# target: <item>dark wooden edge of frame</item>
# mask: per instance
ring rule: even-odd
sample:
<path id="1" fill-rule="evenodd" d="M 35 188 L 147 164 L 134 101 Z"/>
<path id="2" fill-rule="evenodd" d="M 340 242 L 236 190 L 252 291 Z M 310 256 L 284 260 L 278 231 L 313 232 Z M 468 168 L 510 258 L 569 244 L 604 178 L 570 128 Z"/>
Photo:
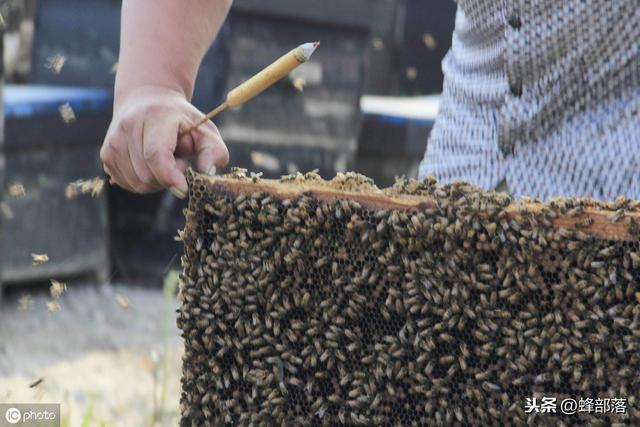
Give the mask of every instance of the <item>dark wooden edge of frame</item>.
<path id="1" fill-rule="evenodd" d="M 360 192 L 339 190 L 327 185 L 320 185 L 311 183 L 283 182 L 276 180 L 260 179 L 255 182 L 249 179 L 243 180 L 225 177 L 212 177 L 194 173 L 194 179 L 206 180 L 212 189 L 222 192 L 250 195 L 259 192 L 267 193 L 283 199 L 294 198 L 306 193 L 321 200 L 349 199 L 357 202 L 366 207 L 371 207 L 377 209 L 392 209 L 423 210 L 435 207 L 437 202 L 428 198 L 410 195 L 394 196 L 386 194 L 384 190 L 379 189 L 367 194 Z M 559 214 L 553 222 L 556 228 L 577 229 L 576 224 L 583 222 L 588 216 L 594 221 L 589 225 L 578 229 L 589 236 L 610 240 L 639 241 L 638 237 L 629 231 L 629 225 L 623 218 L 631 217 L 640 224 L 640 212 L 625 212 L 624 217 L 614 223 L 609 219 L 615 211 L 587 207 L 581 215 L 573 216 Z M 520 205 L 513 203 L 505 209 L 509 217 L 516 217 L 524 205 L 527 211 L 534 213 L 541 210 L 545 205 L 541 203 L 525 202 Z"/>

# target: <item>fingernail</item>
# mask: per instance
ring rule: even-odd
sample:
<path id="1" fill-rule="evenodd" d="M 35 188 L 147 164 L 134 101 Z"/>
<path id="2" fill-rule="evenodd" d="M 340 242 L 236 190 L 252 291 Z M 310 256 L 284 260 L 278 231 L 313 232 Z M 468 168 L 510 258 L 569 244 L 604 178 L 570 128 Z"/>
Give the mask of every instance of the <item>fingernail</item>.
<path id="1" fill-rule="evenodd" d="M 183 191 L 177 188 L 178 187 L 171 186 L 169 189 L 170 192 L 176 197 L 180 199 L 185 199 L 186 197 L 186 193 Z"/>
<path id="2" fill-rule="evenodd" d="M 217 170 L 215 165 L 210 167 L 207 173 L 210 176 L 215 176 Z"/>

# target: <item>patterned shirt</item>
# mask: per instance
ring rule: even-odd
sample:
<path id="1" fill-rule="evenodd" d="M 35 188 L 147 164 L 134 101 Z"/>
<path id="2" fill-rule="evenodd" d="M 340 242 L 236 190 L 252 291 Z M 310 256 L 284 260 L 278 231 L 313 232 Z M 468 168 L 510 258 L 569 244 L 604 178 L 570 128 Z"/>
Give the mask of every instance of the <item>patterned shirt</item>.
<path id="1" fill-rule="evenodd" d="M 640 199 L 640 0 L 459 0 L 451 49 L 441 64 L 445 77 L 440 109 L 420 170 L 420 177 L 433 174 L 442 182 L 464 180 L 492 190 L 505 178 L 512 195 L 547 199 L 551 196 L 586 196 L 610 200 L 620 195 Z"/>

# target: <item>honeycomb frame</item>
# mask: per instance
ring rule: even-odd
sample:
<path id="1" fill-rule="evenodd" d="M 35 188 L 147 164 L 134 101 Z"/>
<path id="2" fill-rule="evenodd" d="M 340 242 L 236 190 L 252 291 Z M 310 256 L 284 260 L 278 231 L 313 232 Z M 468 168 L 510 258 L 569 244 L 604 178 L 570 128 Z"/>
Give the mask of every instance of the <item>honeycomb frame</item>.
<path id="1" fill-rule="evenodd" d="M 189 203 L 186 213 L 178 324 L 185 342 L 181 398 L 182 426 L 219 425 L 370 425 L 375 426 L 480 425 L 639 425 L 640 359 L 640 287 L 639 202 L 622 198 L 608 204 L 587 199 L 556 199 L 547 204 L 531 199 L 515 201 L 505 194 L 485 192 L 463 182 L 440 186 L 431 177 L 421 182 L 401 179 L 390 189 L 380 190 L 366 177 L 348 172 L 326 182 L 314 173 L 290 175 L 279 181 L 264 180 L 241 169 L 222 177 L 211 177 L 188 171 Z M 625 399 L 625 414 L 542 414 L 525 412 L 526 398 Z"/>

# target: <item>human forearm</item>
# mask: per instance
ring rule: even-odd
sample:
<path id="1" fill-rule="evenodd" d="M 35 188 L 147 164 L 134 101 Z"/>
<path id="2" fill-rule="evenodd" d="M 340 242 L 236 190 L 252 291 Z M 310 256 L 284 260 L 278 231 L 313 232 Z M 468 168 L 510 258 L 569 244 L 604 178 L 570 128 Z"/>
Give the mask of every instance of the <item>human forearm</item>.
<path id="1" fill-rule="evenodd" d="M 200 62 L 223 22 L 232 0 L 123 0 L 120 58 L 116 80 L 113 118 L 101 150 L 101 156 L 105 171 L 111 178 L 111 182 L 131 191 L 142 193 L 168 188 L 178 197 L 185 197 L 188 186 L 183 173 L 192 160 L 199 171 L 215 174 L 215 169 L 228 163 L 228 152 L 216 127 L 211 121 L 206 121 L 202 126 L 185 134 L 180 133 L 194 122 L 200 121 L 206 116 L 190 103 Z"/>
<path id="2" fill-rule="evenodd" d="M 188 100 L 192 96 L 196 75 L 200 62 L 225 19 L 231 0 L 124 0 L 122 8 L 122 24 L 120 54 L 115 90 L 116 104 L 131 90 L 141 86 L 153 85 L 165 87 L 181 92 Z"/>

